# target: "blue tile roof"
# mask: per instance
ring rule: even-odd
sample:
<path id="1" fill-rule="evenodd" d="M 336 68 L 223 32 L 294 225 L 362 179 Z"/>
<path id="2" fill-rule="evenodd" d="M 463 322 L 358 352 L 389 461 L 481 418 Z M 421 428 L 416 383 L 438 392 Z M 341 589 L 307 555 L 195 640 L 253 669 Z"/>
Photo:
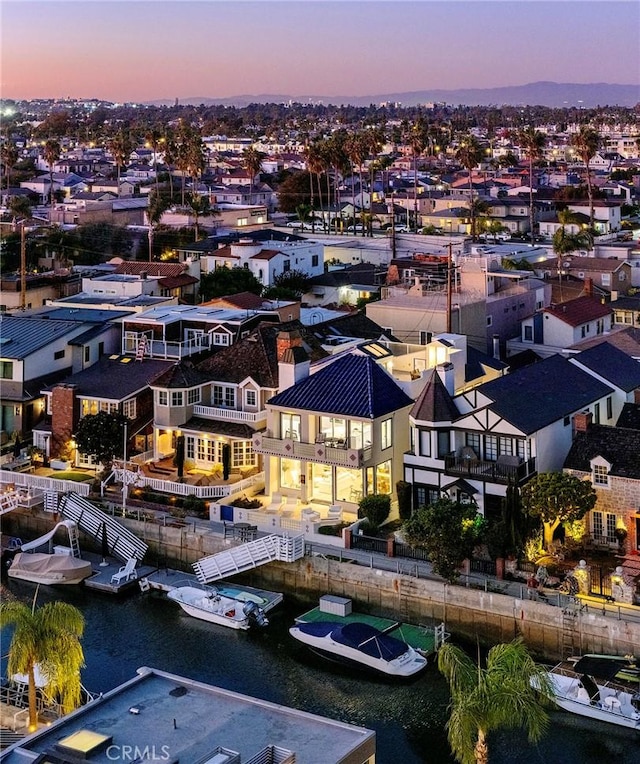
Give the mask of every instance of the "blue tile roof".
<path id="1" fill-rule="evenodd" d="M 383 368 L 369 357 L 352 354 L 348 354 L 337 359 L 321 370 L 270 399 L 269 404 L 281 407 L 352 417 L 373 419 L 413 404 L 412 400 Z"/>
<path id="2" fill-rule="evenodd" d="M 607 342 L 603 342 L 572 357 L 573 360 L 588 368 L 612 384 L 626 392 L 630 392 L 640 387 L 640 363 L 632 358 L 626 353 Z"/>
<path id="3" fill-rule="evenodd" d="M 520 369 L 510 374 L 479 386 L 476 390 L 493 400 L 490 409 L 528 435 L 586 407 L 601 398 L 613 393 L 613 389 L 595 378 L 562 356 L 554 355 L 542 361 Z"/>

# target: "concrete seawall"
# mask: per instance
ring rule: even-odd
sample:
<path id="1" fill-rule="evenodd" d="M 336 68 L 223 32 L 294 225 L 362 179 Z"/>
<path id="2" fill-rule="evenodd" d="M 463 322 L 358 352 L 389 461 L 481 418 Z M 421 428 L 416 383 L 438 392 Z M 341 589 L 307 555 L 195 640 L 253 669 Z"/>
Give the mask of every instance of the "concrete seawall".
<path id="1" fill-rule="evenodd" d="M 569 643 L 574 653 L 605 653 L 622 655 L 636 652 L 640 643 L 640 622 L 625 621 L 588 612 L 579 612 L 573 617 L 566 617 L 561 608 L 479 589 L 453 586 L 437 580 L 418 578 L 318 557 L 307 557 L 295 563 L 270 563 L 240 577 L 248 584 L 314 599 L 328 593 L 352 598 L 357 607 L 408 622 L 421 623 L 432 619 L 445 622 L 447 630 L 467 639 L 492 644 L 509 641 L 520 635 L 534 653 L 549 660 L 559 659 Z M 127 519 L 122 522 L 150 546 L 149 560 L 161 559 L 170 566 L 187 569 L 191 563 L 202 557 L 228 548 L 233 542 L 215 533 L 196 533 L 180 528 Z M 18 513 L 11 518 L 12 533 L 37 536 L 51 527 L 51 518 Z"/>

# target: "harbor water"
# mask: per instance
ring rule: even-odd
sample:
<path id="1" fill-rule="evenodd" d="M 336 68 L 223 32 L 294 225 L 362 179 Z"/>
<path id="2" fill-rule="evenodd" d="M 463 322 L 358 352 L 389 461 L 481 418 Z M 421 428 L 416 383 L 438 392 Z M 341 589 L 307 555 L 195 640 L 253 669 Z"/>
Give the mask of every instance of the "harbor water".
<path id="1" fill-rule="evenodd" d="M 448 764 L 453 761 L 446 738 L 448 687 L 433 661 L 417 679 L 404 683 L 366 675 L 326 662 L 289 637 L 288 630 L 296 617 L 318 603 L 291 600 L 287 595 L 283 604 L 269 614 L 270 627 L 258 631 L 240 632 L 191 618 L 159 592 L 136 593 L 120 599 L 79 587 L 39 587 L 38 604 L 60 598 L 78 607 L 87 619 L 83 643 L 86 662 L 82 681 L 92 692 L 104 692 L 131 678 L 139 666 L 150 666 L 252 696 L 373 729 L 377 735 L 377 763 L 382 764 Z M 522 731 L 500 732 L 490 737 L 490 764 L 609 764 L 640 764 L 640 734 L 558 711 L 551 714 L 550 733 L 538 744 L 530 745 Z M 5 583 L 10 592 L 24 601 L 32 601 L 36 586 L 11 579 Z M 9 635 L 3 632 L 2 655 L 7 653 Z M 317 764 L 325 764 L 319 750 Z"/>

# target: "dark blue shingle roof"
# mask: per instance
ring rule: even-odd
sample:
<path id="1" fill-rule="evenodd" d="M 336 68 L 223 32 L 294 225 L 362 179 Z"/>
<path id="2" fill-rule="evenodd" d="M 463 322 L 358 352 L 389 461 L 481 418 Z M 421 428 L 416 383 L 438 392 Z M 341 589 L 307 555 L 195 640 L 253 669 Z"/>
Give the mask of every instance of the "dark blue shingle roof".
<path id="1" fill-rule="evenodd" d="M 626 392 L 631 392 L 640 386 L 640 363 L 621 350 L 607 342 L 605 342 L 586 350 L 573 357 L 573 360 L 584 366 Z"/>
<path id="2" fill-rule="evenodd" d="M 413 401 L 395 382 L 391 376 L 378 364 L 369 357 L 349 354 L 339 358 L 318 372 L 270 399 L 269 403 L 276 406 L 353 417 L 373 419 L 402 408 L 412 405 Z"/>

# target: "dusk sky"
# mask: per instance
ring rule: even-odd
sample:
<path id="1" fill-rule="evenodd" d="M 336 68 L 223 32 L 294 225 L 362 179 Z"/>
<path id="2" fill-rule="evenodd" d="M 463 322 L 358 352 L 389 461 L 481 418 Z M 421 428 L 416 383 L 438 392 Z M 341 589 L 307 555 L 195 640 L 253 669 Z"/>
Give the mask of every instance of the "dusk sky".
<path id="1" fill-rule="evenodd" d="M 496 87 L 545 80 L 558 82 L 640 84 L 640 4 L 635 0 L 554 0 L 476 0 L 335 2 L 254 0 L 245 2 L 156 0 L 120 2 L 116 0 L 18 1 L 0 0 L 0 95 L 4 98 L 99 98 L 118 102 L 197 97 L 221 98 L 236 95 L 278 94 L 331 96 L 346 95 L 360 96 L 436 88 Z"/>

